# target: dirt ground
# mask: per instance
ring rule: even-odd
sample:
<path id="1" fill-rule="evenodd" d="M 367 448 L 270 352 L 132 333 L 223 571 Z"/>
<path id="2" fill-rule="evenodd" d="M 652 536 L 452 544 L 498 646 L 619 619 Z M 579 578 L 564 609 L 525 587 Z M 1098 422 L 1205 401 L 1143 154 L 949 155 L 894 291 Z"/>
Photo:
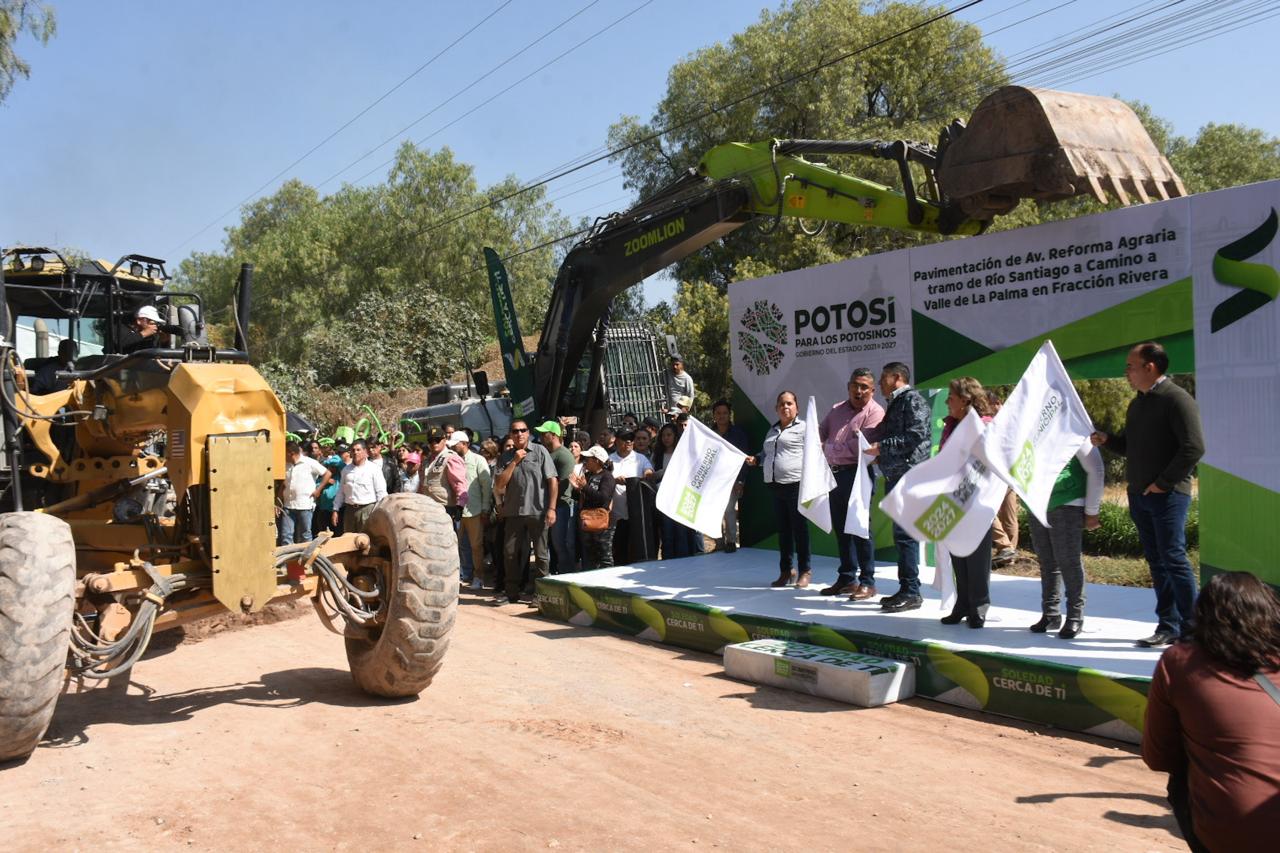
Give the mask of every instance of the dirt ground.
<path id="1" fill-rule="evenodd" d="M 870 711 L 725 678 L 718 659 L 543 620 L 523 606 L 493 608 L 465 595 L 445 669 L 421 698 L 393 703 L 365 697 L 351 685 L 341 641 L 311 617 L 216 633 L 200 642 L 163 642 L 139 666 L 126 694 L 104 690 L 62 697 L 46 743 L 24 764 L 0 768 L 0 834 L 5 851 L 93 849 L 344 850 L 422 849 L 545 850 L 747 849 L 752 850 L 1184 850 L 1163 797 L 1164 777 L 1148 772 L 1128 746 L 975 715 L 922 699 Z"/>

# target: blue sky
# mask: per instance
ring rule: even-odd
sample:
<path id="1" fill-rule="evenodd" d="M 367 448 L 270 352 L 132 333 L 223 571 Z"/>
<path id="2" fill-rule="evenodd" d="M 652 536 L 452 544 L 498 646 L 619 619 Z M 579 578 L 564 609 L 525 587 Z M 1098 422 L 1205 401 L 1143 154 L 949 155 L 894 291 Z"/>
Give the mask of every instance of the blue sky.
<path id="1" fill-rule="evenodd" d="M 314 0 L 101 3 L 56 1 L 59 34 L 45 48 L 26 38 L 17 47 L 33 66 L 31 80 L 20 80 L 0 110 L 5 146 L 0 162 L 0 242 L 65 244 L 108 259 L 135 251 L 178 261 L 193 250 L 214 250 L 238 214 L 218 218 L 504 1 L 355 3 Z M 761 0 L 651 0 L 630 18 L 425 142 L 428 147 L 450 146 L 459 158 L 475 165 L 482 185 L 512 173 L 526 181 L 604 143 L 608 125 L 625 113 L 647 116 L 663 92 L 669 67 L 698 48 L 726 39 L 758 18 Z M 1207 122 L 1239 122 L 1280 136 L 1280 100 L 1274 97 L 1280 17 L 1136 64 L 1071 81 L 1064 89 L 1144 100 L 1186 136 Z M 288 173 L 312 184 L 320 184 L 563 19 L 587 5 L 590 0 L 514 0 L 483 26 Z M 1127 7 L 1140 11 L 1160 3 L 1041 0 L 987 0 L 961 15 L 989 31 L 1039 12 L 1046 14 L 989 38 L 1006 56 Z M 409 131 L 408 138 L 420 140 L 570 47 L 641 5 L 646 0 L 599 0 L 562 29 Z M 602 163 L 549 188 L 564 213 L 574 218 L 625 208 L 631 200 L 613 169 Z M 321 188 L 326 192 L 358 179 L 390 157 L 395 145 L 388 145 Z M 652 279 L 645 288 L 650 300 L 669 297 L 671 282 Z"/>

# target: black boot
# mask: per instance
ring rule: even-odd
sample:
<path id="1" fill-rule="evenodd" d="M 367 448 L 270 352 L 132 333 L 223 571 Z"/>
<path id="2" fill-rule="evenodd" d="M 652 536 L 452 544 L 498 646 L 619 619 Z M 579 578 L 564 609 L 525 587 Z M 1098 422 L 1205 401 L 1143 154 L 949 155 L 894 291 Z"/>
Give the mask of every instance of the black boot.
<path id="1" fill-rule="evenodd" d="M 1064 639 L 1071 639 L 1076 637 L 1082 630 L 1083 621 L 1081 617 L 1068 617 L 1058 633 L 1059 638 Z"/>
<path id="2" fill-rule="evenodd" d="M 948 625 L 953 625 L 958 624 L 966 618 L 964 613 L 954 609 L 949 615 L 940 618 L 941 624 Z"/>
<path id="3" fill-rule="evenodd" d="M 1057 630 L 1062 626 L 1062 617 L 1043 615 L 1040 620 L 1031 626 L 1029 630 L 1034 633 L 1044 633 Z"/>

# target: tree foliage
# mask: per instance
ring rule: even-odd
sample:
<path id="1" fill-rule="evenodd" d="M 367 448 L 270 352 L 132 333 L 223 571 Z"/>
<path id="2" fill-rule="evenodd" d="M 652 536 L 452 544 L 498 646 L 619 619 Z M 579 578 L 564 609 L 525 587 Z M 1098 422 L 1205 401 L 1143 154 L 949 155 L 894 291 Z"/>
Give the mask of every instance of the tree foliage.
<path id="1" fill-rule="evenodd" d="M 56 18 L 52 5 L 26 0 L 0 0 L 0 102 L 4 101 L 19 77 L 26 78 L 30 76 L 30 65 L 15 51 L 15 43 L 25 32 L 45 45 L 56 32 Z"/>
<path id="2" fill-rule="evenodd" d="M 298 180 L 287 181 L 276 193 L 245 206 L 240 223 L 228 229 L 221 251 L 194 254 L 180 264 L 174 285 L 201 293 L 220 340 L 230 341 L 234 286 L 241 262 L 254 264 L 253 319 L 249 334 L 250 352 L 275 374 L 290 373 L 307 388 L 332 387 L 350 395 L 435 383 L 457 370 L 461 362 L 460 341 L 475 346 L 495 336 L 482 248 L 490 245 L 503 255 L 549 240 L 566 230 L 566 223 L 539 192 L 526 193 L 481 212 L 449 222 L 451 217 L 516 189 L 514 177 L 482 190 L 477 184 L 472 167 L 456 160 L 450 150 L 426 151 L 407 144 L 400 149 L 386 182 L 368 187 L 346 186 L 328 197 Z M 550 247 L 515 257 L 507 263 L 517 309 L 522 318 L 540 318 L 545 311 L 556 260 Z"/>
<path id="3" fill-rule="evenodd" d="M 670 69 L 667 91 L 648 121 L 626 116 L 610 129 L 610 145 L 616 147 L 658 135 L 619 156 L 627 185 L 644 199 L 697 164 L 702 154 L 722 142 L 785 138 L 852 139 L 936 139 L 940 127 L 969 110 L 965 99 L 982 86 L 997 85 L 1004 80 L 1001 64 L 974 26 L 948 18 L 695 122 L 710 106 L 728 103 L 760 87 L 786 79 L 835 56 L 894 34 L 939 13 L 943 8 L 901 3 L 870 6 L 856 0 L 793 0 L 725 42 L 699 51 Z M 721 287 L 741 277 L 736 265 L 751 256 L 782 272 L 917 243 L 926 238 L 884 230 L 836 227 L 815 238 L 802 235 L 794 225 L 786 224 L 767 234 L 750 225 L 675 265 L 678 280 L 713 282 Z M 835 165 L 887 184 L 896 184 L 896 166 L 883 161 L 841 158 Z"/>

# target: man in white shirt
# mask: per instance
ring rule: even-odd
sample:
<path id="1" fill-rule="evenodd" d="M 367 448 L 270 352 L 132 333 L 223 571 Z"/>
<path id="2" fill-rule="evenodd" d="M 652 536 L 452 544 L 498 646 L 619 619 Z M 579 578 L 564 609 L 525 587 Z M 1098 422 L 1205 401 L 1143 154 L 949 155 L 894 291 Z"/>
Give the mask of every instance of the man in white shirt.
<path id="1" fill-rule="evenodd" d="M 652 480 L 654 476 L 654 468 L 648 457 L 634 450 L 635 433 L 626 431 L 616 434 L 615 451 L 609 457 L 612 462 L 616 493 L 611 512 L 615 525 L 614 545 L 615 565 L 630 563 L 629 532 L 629 512 L 627 504 L 627 483 L 630 479 L 637 478 Z"/>
<path id="2" fill-rule="evenodd" d="M 340 478 L 340 487 L 335 498 L 332 523 L 337 526 L 341 512 L 344 533 L 361 533 L 377 503 L 388 495 L 381 464 L 370 462 L 366 441 L 358 438 L 351 446 L 353 461 L 344 468 Z"/>
<path id="3" fill-rule="evenodd" d="M 290 441 L 286 445 L 286 456 L 287 464 L 281 491 L 281 506 L 277 508 L 277 546 L 312 541 L 312 517 L 317 499 L 325 487 L 332 479 L 332 475 L 323 464 L 303 454 L 299 443 Z"/>

